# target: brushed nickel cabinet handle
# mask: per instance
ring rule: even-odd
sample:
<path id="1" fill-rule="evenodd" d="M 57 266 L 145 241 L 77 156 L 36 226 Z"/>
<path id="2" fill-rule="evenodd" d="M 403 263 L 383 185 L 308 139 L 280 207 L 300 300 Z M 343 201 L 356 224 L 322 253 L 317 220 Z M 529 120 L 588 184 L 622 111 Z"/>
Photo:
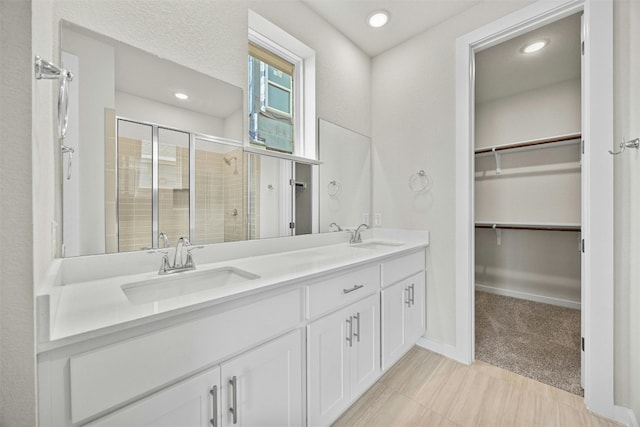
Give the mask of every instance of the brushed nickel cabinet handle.
<path id="1" fill-rule="evenodd" d="M 412 307 L 415 303 L 414 297 L 415 295 L 415 285 L 413 282 L 410 287 L 410 300 Z"/>
<path id="2" fill-rule="evenodd" d="M 404 290 L 406 294 L 406 298 L 404 302 L 409 308 L 411 305 L 411 294 L 410 287 L 408 286 L 404 288 Z"/>
<path id="3" fill-rule="evenodd" d="M 356 330 L 357 332 L 353 334 L 353 335 L 357 337 L 357 342 L 360 342 L 360 313 L 358 312 L 353 318 L 357 320 L 357 326 Z"/>
<path id="4" fill-rule="evenodd" d="M 212 404 L 212 418 L 210 422 L 213 427 L 217 427 L 217 415 L 218 417 L 217 410 L 217 387 L 215 384 L 210 391 L 210 393 L 212 396 L 213 403 Z"/>
<path id="5" fill-rule="evenodd" d="M 350 293 L 351 292 L 355 291 L 364 287 L 364 285 L 355 285 L 351 288 L 347 289 L 343 289 L 343 293 L 346 294 Z"/>
<path id="6" fill-rule="evenodd" d="M 349 332 L 347 338 L 346 336 L 346 341 L 350 342 L 349 343 L 349 347 L 352 347 L 353 343 L 353 324 L 352 326 L 353 320 L 353 316 L 349 316 L 349 318 L 345 320 L 348 325 L 348 330 Z"/>
<path id="7" fill-rule="evenodd" d="M 233 424 L 237 424 L 238 419 L 237 396 L 237 378 L 238 377 L 234 376 L 229 380 L 229 384 L 231 385 L 232 389 L 232 405 L 229 409 L 229 410 L 233 416 Z"/>

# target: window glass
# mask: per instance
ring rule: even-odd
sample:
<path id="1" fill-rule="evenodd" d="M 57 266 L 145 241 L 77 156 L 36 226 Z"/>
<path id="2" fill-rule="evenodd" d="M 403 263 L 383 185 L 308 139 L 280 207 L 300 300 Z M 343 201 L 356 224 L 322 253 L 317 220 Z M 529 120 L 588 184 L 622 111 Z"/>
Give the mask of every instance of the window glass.
<path id="1" fill-rule="evenodd" d="M 248 60 L 249 90 L 249 130 L 250 142 L 255 145 L 263 146 L 268 149 L 293 154 L 294 150 L 294 113 L 293 106 L 294 86 L 293 82 L 294 66 L 271 52 L 250 43 Z"/>

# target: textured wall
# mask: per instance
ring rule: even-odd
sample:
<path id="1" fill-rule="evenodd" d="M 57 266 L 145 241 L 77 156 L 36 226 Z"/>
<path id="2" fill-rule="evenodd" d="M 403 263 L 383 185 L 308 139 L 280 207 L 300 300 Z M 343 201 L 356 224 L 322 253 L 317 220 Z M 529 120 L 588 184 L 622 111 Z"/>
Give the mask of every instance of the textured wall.
<path id="1" fill-rule="evenodd" d="M 1 111 L 0 136 L 2 154 L 0 161 L 0 236 L 3 243 L 0 253 L 0 426 L 31 426 L 36 424 L 35 397 L 33 286 L 33 230 L 31 221 L 32 207 L 32 102 L 33 68 L 32 57 L 23 53 L 31 51 L 31 2 L 24 0 L 0 1 L 0 54 L 3 64 L 0 74 L 0 107 Z"/>
<path id="2" fill-rule="evenodd" d="M 527 2 L 485 2 L 374 58 L 372 69 L 373 206 L 373 211 L 382 213 L 384 226 L 431 231 L 431 245 L 428 250 L 427 281 L 427 338 L 443 343 L 455 345 L 455 165 L 455 42 L 456 38 L 524 6 Z M 422 168 L 433 178 L 433 189 L 427 193 L 413 193 L 407 186 L 409 176 Z"/>

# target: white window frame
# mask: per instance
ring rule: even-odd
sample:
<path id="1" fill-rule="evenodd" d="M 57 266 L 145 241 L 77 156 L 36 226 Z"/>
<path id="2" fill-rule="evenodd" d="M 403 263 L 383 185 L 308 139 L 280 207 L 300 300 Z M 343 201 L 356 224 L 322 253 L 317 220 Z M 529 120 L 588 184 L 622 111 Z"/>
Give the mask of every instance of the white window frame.
<path id="1" fill-rule="evenodd" d="M 316 103 L 315 86 L 315 51 L 266 19 L 249 9 L 248 15 L 249 19 L 248 41 L 274 53 L 294 65 L 293 86 L 294 146 L 294 156 L 303 158 L 317 160 L 316 122 L 315 118 L 316 114 L 315 107 Z"/>

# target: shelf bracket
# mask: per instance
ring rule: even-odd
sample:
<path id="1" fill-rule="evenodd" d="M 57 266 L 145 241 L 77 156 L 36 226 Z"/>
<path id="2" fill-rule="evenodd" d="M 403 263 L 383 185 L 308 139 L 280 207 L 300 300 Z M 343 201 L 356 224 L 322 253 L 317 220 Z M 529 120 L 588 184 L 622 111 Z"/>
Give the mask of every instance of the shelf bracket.
<path id="1" fill-rule="evenodd" d="M 492 228 L 495 232 L 496 236 L 496 243 L 499 247 L 501 244 L 501 232 L 502 230 L 497 227 L 497 224 L 493 224 Z"/>
<path id="2" fill-rule="evenodd" d="M 501 161 L 500 154 L 497 152 L 495 147 L 491 149 L 493 153 L 495 158 L 496 168 L 496 174 L 501 174 Z"/>

